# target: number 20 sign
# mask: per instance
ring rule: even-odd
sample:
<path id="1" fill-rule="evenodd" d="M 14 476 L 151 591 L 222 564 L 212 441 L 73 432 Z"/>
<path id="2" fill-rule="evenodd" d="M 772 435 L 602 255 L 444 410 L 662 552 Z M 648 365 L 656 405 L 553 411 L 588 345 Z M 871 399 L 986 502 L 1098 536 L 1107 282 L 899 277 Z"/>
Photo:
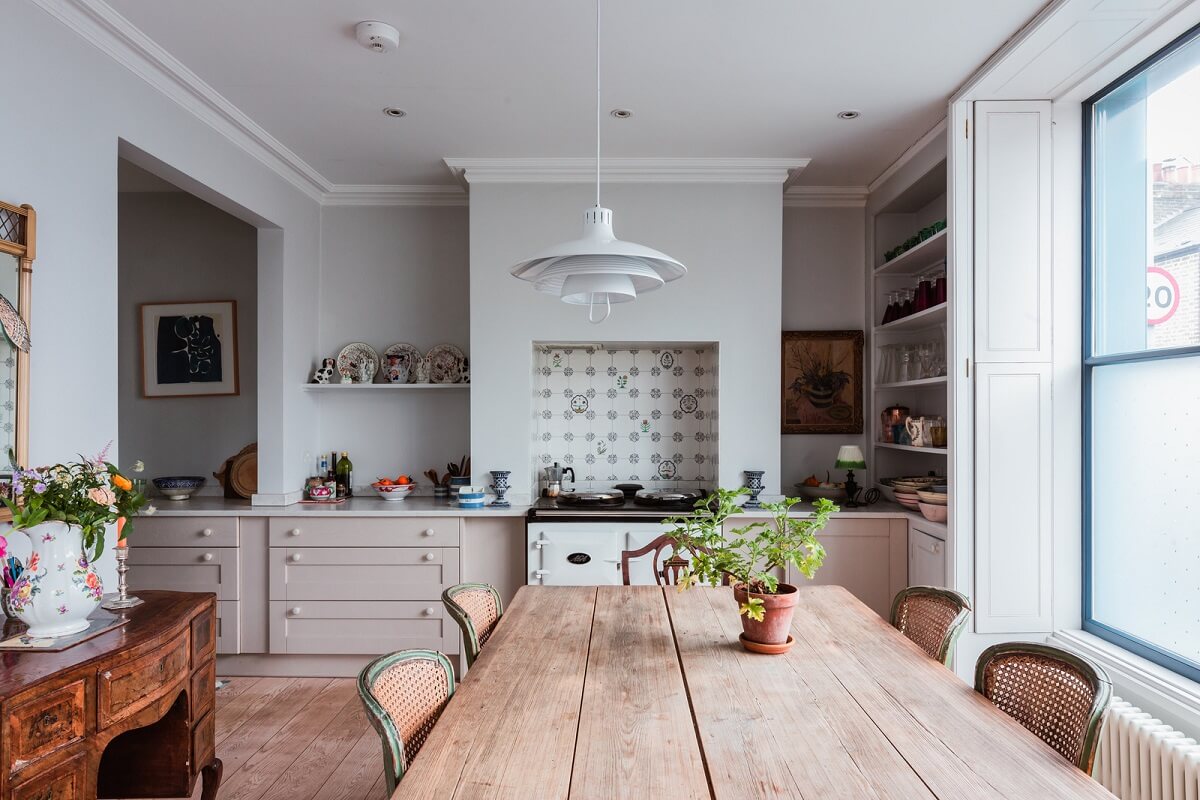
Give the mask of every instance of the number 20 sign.
<path id="1" fill-rule="evenodd" d="M 1180 290 L 1177 281 L 1171 273 L 1160 267 L 1152 266 L 1147 269 L 1146 303 L 1147 307 L 1147 325 L 1154 326 L 1165 323 L 1174 315 L 1178 307 Z"/>

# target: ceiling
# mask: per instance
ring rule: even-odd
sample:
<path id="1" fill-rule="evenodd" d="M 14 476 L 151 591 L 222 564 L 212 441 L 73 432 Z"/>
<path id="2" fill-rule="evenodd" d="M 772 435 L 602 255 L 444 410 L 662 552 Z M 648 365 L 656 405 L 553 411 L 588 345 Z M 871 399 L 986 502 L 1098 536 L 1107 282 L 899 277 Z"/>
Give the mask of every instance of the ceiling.
<path id="1" fill-rule="evenodd" d="M 444 157 L 587 157 L 594 149 L 594 4 L 586 0 L 259 0 L 108 0 L 109 4 L 334 184 L 452 184 Z M 772 157 L 813 159 L 798 183 L 825 186 L 866 185 L 944 116 L 952 91 L 1043 6 L 1045 0 L 911 0 L 901 3 L 872 0 L 753 0 L 605 0 L 602 11 L 603 132 L 606 157 Z M 380 19 L 401 29 L 400 50 L 380 56 L 354 42 L 353 24 L 365 19 Z M 606 113 L 617 106 L 634 110 L 629 120 L 617 120 Z M 861 119 L 842 122 L 835 114 L 848 108 L 862 111 Z M 408 116 L 396 120 L 381 113 L 385 105 L 403 108 Z"/>

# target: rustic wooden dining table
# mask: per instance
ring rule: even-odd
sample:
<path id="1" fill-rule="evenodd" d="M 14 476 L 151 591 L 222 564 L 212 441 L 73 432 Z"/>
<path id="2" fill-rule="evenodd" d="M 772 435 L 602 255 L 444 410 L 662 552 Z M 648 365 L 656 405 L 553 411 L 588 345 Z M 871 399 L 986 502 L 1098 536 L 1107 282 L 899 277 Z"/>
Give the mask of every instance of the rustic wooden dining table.
<path id="1" fill-rule="evenodd" d="M 802 587 L 793 627 L 796 644 L 785 656 L 748 654 L 737 642 L 741 627 L 729 588 L 704 588 L 684 592 L 656 587 L 529 587 L 522 587 L 397 788 L 393 798 L 820 798 L 906 798 L 1046 800 L 1050 798 L 1112 798 L 1105 790 L 933 660 L 840 586 Z"/>

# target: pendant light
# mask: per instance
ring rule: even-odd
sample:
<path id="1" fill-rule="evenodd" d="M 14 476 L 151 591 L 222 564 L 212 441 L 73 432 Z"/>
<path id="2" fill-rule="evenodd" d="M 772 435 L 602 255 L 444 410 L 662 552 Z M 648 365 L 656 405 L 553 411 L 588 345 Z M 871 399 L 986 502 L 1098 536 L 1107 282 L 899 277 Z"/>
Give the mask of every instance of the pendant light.
<path id="1" fill-rule="evenodd" d="M 594 323 L 602 322 L 610 316 L 612 304 L 634 301 L 639 294 L 658 288 L 685 275 L 688 270 L 682 263 L 659 251 L 637 244 L 616 239 L 612 225 L 613 211 L 600 205 L 600 135 L 601 113 L 600 77 L 600 0 L 596 0 L 596 205 L 584 212 L 583 233 L 580 238 L 550 247 L 517 264 L 510 272 L 516 277 L 531 282 L 537 291 L 558 296 L 564 303 L 588 306 L 588 320 Z"/>

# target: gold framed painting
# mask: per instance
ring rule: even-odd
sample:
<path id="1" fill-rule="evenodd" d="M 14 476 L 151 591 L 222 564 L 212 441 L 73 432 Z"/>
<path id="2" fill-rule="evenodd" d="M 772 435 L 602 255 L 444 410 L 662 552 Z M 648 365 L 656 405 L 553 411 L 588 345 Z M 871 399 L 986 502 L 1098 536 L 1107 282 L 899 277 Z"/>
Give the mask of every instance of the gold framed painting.
<path id="1" fill-rule="evenodd" d="M 861 330 L 835 331 L 785 331 L 782 335 L 782 434 L 862 434 L 864 427 L 863 396 L 863 368 L 864 334 Z"/>

